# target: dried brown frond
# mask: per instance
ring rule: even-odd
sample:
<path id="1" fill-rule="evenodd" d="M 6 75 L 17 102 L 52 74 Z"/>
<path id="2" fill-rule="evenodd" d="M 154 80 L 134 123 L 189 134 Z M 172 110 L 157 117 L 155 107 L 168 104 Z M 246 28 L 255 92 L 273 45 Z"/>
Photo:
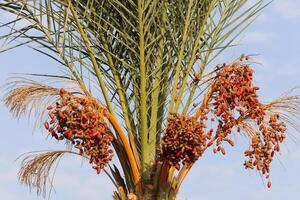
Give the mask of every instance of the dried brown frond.
<path id="1" fill-rule="evenodd" d="M 71 151 L 65 150 L 60 150 L 58 151 L 35 152 L 32 152 L 28 154 L 22 161 L 21 166 L 21 168 L 18 174 L 19 181 L 23 184 L 27 185 L 28 186 L 30 190 L 35 189 L 36 189 L 37 195 L 41 195 L 45 196 L 47 192 L 47 186 L 49 181 L 49 177 L 51 170 L 54 165 L 59 159 L 63 154 L 68 153 L 76 154 L 77 153 Z"/>
<path id="2" fill-rule="evenodd" d="M 278 111 L 292 114 L 299 117 L 300 115 L 300 96 L 289 96 L 285 97 L 282 97 L 275 100 L 267 104 L 266 105 L 267 110 L 272 111 Z"/>
<path id="3" fill-rule="evenodd" d="M 266 115 L 265 119 L 268 119 L 268 117 L 276 113 L 280 115 L 281 120 L 285 122 L 288 125 L 293 128 L 297 131 L 300 132 L 299 120 L 300 120 L 300 96 L 284 96 L 265 104 L 264 105 L 264 106 L 266 110 Z M 250 138 L 258 131 L 258 128 L 255 123 L 254 124 L 252 119 L 248 119 L 241 122 L 237 126 L 241 131 L 243 133 Z"/>
<path id="4" fill-rule="evenodd" d="M 113 169 L 110 165 L 109 167 L 111 171 L 112 176 L 111 179 L 116 187 L 117 188 L 123 188 L 123 191 L 127 193 L 128 193 L 128 191 L 124 180 L 120 172 L 116 166 L 114 165 L 113 164 Z"/>
<path id="5" fill-rule="evenodd" d="M 293 128 L 297 131 L 300 132 L 300 128 L 299 124 L 300 118 L 300 96 L 286 96 L 279 98 L 267 104 L 266 105 L 266 110 L 271 113 L 276 113 L 280 114 L 281 117 L 283 121 L 284 121 Z"/>
<path id="6" fill-rule="evenodd" d="M 13 115 L 18 118 L 23 114 L 30 114 L 35 108 L 37 112 L 39 108 L 46 105 L 58 95 L 59 95 L 59 89 L 34 81 L 26 79 L 22 79 L 8 83 L 7 92 L 4 98 L 4 102 L 13 114 Z"/>

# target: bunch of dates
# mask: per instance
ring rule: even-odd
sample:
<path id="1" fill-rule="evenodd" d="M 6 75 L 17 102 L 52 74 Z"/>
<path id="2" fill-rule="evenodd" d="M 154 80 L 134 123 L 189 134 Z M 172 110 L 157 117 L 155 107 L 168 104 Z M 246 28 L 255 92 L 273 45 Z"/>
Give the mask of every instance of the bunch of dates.
<path id="1" fill-rule="evenodd" d="M 234 142 L 229 138 L 234 130 L 240 132 L 242 128 L 250 139 L 250 148 L 245 151 L 245 156 L 249 158 L 244 163 L 245 169 L 257 169 L 268 181 L 267 186 L 271 188 L 270 175 L 270 165 L 274 157 L 275 153 L 280 151 L 280 144 L 286 139 L 286 125 L 278 113 L 269 112 L 264 104 L 260 102 L 257 93 L 259 87 L 253 85 L 253 69 L 247 64 L 245 64 L 246 58 L 241 56 L 241 59 L 230 64 L 225 64 L 218 71 L 211 87 L 210 98 L 206 107 L 207 112 L 203 112 L 198 120 L 193 117 L 176 114 L 171 114 L 162 141 L 161 156 L 173 166 L 180 170 L 180 164 L 195 162 L 204 152 L 209 146 L 216 145 L 212 152 L 216 153 L 220 152 L 225 156 L 224 142 L 234 147 Z M 206 127 L 205 121 L 211 117 L 211 128 L 209 132 L 205 133 Z"/>
<path id="2" fill-rule="evenodd" d="M 103 113 L 105 108 L 98 103 L 95 99 L 88 97 L 83 98 L 74 95 L 62 89 L 60 91 L 60 98 L 54 103 L 56 104 L 47 107 L 49 114 L 49 119 L 44 123 L 44 127 L 48 130 L 52 137 L 58 140 L 65 140 L 71 143 L 74 147 L 78 149 L 80 155 L 83 155 L 88 158 L 90 163 L 99 174 L 101 171 L 113 157 L 113 151 L 111 148 L 111 144 L 114 139 L 109 127 L 105 120 Z"/>
<path id="3" fill-rule="evenodd" d="M 262 173 L 268 180 L 270 176 L 270 165 L 276 152 L 279 152 L 280 148 L 280 143 L 284 142 L 286 128 L 285 123 L 281 120 L 279 114 L 267 114 L 265 106 L 258 99 L 257 91 L 259 88 L 253 85 L 253 70 L 247 65 L 240 62 L 237 62 L 230 65 L 226 66 L 218 73 L 218 77 L 214 86 L 215 93 L 214 96 L 214 113 L 218 120 L 218 128 L 216 132 L 218 150 L 223 148 L 221 146 L 224 141 L 229 141 L 227 136 L 231 133 L 234 126 L 239 127 L 243 121 L 247 120 L 251 123 L 250 126 L 257 126 L 258 128 L 255 132 L 250 135 L 251 139 L 250 149 L 245 151 L 245 155 L 250 159 L 244 162 L 245 169 L 256 169 Z M 269 179 L 267 186 L 271 188 L 271 183 Z"/>
<path id="4" fill-rule="evenodd" d="M 204 121 L 208 118 L 203 116 L 199 121 L 192 117 L 176 114 L 172 114 L 168 121 L 168 125 L 165 131 L 165 133 L 162 139 L 161 157 L 167 160 L 170 165 L 175 167 L 178 171 L 180 168 L 180 164 L 191 163 L 195 162 L 203 153 L 206 147 L 207 142 L 211 137 L 211 131 L 204 133 L 205 125 Z"/>

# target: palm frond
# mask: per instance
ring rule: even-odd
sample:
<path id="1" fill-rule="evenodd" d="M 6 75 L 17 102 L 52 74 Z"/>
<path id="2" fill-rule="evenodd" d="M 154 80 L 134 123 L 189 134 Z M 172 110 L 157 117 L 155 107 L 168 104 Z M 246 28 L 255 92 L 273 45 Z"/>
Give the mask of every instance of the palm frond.
<path id="1" fill-rule="evenodd" d="M 300 133 L 300 128 L 299 124 L 300 118 L 300 96 L 289 96 L 285 95 L 266 104 L 266 108 L 268 112 L 273 113 L 279 113 L 281 117 L 290 127 L 295 129 L 296 131 Z"/>
<path id="2" fill-rule="evenodd" d="M 37 114 L 41 114 L 40 110 L 45 110 L 45 105 L 50 105 L 59 95 L 59 89 L 39 82 L 34 81 L 29 79 L 22 78 L 11 82 L 7 84 L 7 92 L 4 98 L 4 102 L 11 112 L 15 117 L 20 118 L 24 114 L 32 114 L 33 110 Z M 73 86 L 73 90 L 81 93 L 77 88 Z"/>
<path id="3" fill-rule="evenodd" d="M 59 95 L 59 89 L 46 85 L 30 80 L 22 79 L 24 80 L 20 80 L 14 81 L 8 84 L 7 91 L 8 91 L 5 96 L 4 101 L 7 107 L 8 107 L 15 117 L 19 118 L 21 115 L 31 113 L 35 109 L 36 109 L 42 105 L 49 104 L 50 100 L 55 96 Z"/>
<path id="4" fill-rule="evenodd" d="M 62 155 L 67 154 L 67 153 L 76 154 L 76 153 L 66 150 L 61 150 L 57 151 L 49 151 L 41 152 L 43 151 L 36 152 L 32 152 L 22 155 L 26 155 L 22 161 L 21 164 L 21 168 L 18 174 L 19 181 L 23 184 L 27 185 L 28 186 L 30 190 L 35 189 L 36 189 L 37 195 L 41 195 L 45 197 L 47 192 L 47 187 L 48 187 L 51 170 L 55 164 L 56 163 L 58 162 Z"/>
<path id="5" fill-rule="evenodd" d="M 47 190 L 53 187 L 52 182 L 51 175 L 53 170 L 53 177 L 55 172 L 53 167 L 58 165 L 60 160 L 64 154 L 69 154 L 76 155 L 82 157 L 82 156 L 75 152 L 68 150 L 57 150 L 53 151 L 39 151 L 29 152 L 21 155 L 18 159 L 23 158 L 21 162 L 21 167 L 18 174 L 19 181 L 23 184 L 27 185 L 31 191 L 32 190 L 35 189 L 38 196 L 41 195 L 45 197 L 47 193 Z M 108 177 L 112 182 L 116 188 L 119 188 L 114 178 L 105 170 L 104 171 Z M 116 168 L 115 166 L 115 170 L 119 170 Z"/>
<path id="6" fill-rule="evenodd" d="M 187 73 L 183 75 L 181 83 L 182 86 L 176 96 L 178 101 L 176 102 L 175 111 L 176 113 L 180 107 L 180 103 L 184 94 L 188 94 L 188 100 L 183 104 L 184 112 L 187 112 L 188 108 L 193 102 L 194 95 L 202 91 L 197 85 L 202 83 L 202 78 L 206 69 L 213 60 L 219 56 L 224 51 L 232 46 L 236 39 L 256 18 L 267 4 L 262 0 L 254 1 L 242 0 L 244 1 L 232 0 L 227 0 L 225 1 L 216 1 L 214 5 L 215 6 L 206 20 L 204 31 L 199 39 L 199 43 L 198 44 L 192 53 L 193 57 L 198 52 L 200 57 L 201 65 L 194 62 L 194 57 L 189 60 L 186 69 Z M 201 80 L 192 85 L 191 90 L 186 90 L 188 83 L 193 80 L 195 72 L 199 74 L 201 78 Z M 246 11 L 242 11 L 245 7 Z"/>

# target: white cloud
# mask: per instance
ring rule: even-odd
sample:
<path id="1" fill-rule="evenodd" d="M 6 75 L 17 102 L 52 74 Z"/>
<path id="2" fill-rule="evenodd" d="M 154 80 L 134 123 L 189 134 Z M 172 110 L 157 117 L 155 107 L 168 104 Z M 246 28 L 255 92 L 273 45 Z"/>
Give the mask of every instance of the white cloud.
<path id="1" fill-rule="evenodd" d="M 275 12 L 276 12 L 282 16 L 282 17 L 291 19 L 296 18 L 300 18 L 300 1 L 298 0 L 276 0 L 274 4 Z"/>

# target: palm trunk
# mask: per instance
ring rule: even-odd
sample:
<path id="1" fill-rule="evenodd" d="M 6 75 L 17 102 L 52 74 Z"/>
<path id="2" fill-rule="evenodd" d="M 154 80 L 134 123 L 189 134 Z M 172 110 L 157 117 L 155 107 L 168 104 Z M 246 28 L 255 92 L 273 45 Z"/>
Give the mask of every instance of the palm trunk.
<path id="1" fill-rule="evenodd" d="M 122 189 L 117 192 L 115 192 L 114 199 L 115 200 L 175 200 L 177 196 L 178 192 L 169 185 L 165 185 L 155 189 L 150 187 L 144 189 L 143 194 L 139 194 L 129 193 L 126 195 L 124 194 L 123 189 Z"/>

